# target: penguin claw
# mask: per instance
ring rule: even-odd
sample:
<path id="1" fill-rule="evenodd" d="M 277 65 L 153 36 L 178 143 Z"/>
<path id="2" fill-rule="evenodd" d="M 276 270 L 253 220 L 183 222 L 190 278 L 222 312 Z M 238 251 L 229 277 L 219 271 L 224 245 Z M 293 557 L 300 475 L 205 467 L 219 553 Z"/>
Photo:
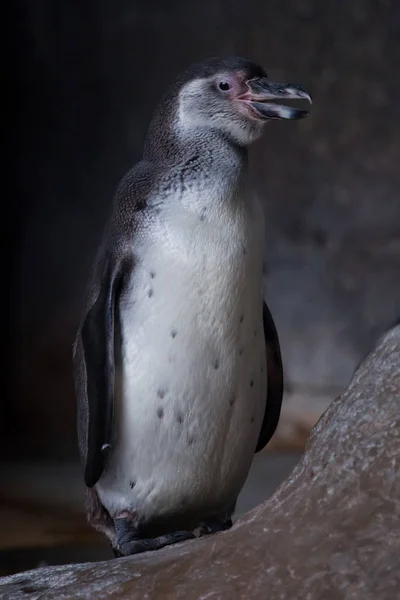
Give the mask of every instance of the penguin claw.
<path id="1" fill-rule="evenodd" d="M 129 542 L 125 542 L 119 547 L 119 551 L 121 552 L 120 556 L 128 556 L 158 549 L 155 542 L 155 539 L 146 539 L 142 540 L 133 540 Z"/>
<path id="2" fill-rule="evenodd" d="M 166 535 L 156 539 L 162 540 L 164 537 L 167 541 L 167 545 L 178 543 L 191 539 L 195 539 L 196 536 L 191 532 L 187 531 L 178 531 L 171 534 Z"/>
<path id="3" fill-rule="evenodd" d="M 158 550 L 166 546 L 171 545 L 195 538 L 193 533 L 186 531 L 180 531 L 165 535 L 155 538 L 123 540 L 118 546 L 118 548 L 114 548 L 114 555 L 117 557 L 129 556 L 145 552 Z"/>

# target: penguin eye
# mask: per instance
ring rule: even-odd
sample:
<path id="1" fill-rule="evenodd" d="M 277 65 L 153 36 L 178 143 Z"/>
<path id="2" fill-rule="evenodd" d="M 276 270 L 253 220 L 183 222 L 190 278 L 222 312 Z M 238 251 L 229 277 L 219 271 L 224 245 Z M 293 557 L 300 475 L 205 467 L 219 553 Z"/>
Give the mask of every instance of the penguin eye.
<path id="1" fill-rule="evenodd" d="M 221 81 L 218 85 L 219 89 L 222 91 L 228 91 L 231 87 L 231 85 L 226 81 Z"/>

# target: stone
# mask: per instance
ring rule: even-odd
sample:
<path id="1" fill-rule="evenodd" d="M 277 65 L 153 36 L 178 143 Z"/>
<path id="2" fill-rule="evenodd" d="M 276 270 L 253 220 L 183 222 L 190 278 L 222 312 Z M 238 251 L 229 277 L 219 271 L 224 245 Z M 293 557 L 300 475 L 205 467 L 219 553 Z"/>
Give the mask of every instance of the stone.
<path id="1" fill-rule="evenodd" d="M 239 520 L 229 531 L 138 556 L 93 563 L 42 568 L 0 579 L 0 598 L 18 600 L 59 600 L 112 598 L 116 600 L 167 599 L 181 600 L 218 599 L 277 599 L 338 600 L 342 598 L 360 600 L 394 600 L 398 598 L 400 581 L 400 325 L 385 334 L 354 375 L 346 391 L 333 402 L 313 429 L 302 458 L 291 474 L 272 497 Z"/>

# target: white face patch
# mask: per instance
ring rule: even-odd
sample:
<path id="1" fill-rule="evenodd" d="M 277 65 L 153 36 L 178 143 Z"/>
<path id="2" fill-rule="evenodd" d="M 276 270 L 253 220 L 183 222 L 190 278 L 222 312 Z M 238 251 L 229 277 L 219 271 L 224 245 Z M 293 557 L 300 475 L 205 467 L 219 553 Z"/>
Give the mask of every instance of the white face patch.
<path id="1" fill-rule="evenodd" d="M 204 78 L 200 78 L 191 81 L 184 85 L 179 94 L 178 121 L 181 128 L 186 131 L 189 131 L 195 128 L 208 125 L 207 120 L 202 117 L 196 109 L 199 105 L 199 99 L 203 96 L 204 90 L 209 84 L 208 80 Z"/>
<path id="2" fill-rule="evenodd" d="M 218 77 L 194 79 L 183 86 L 179 94 L 178 101 L 177 121 L 175 125 L 181 135 L 193 135 L 194 130 L 218 130 L 230 136 L 235 142 L 245 146 L 251 144 L 261 136 L 264 122 L 256 122 L 245 114 L 235 106 L 235 100 L 224 96 L 218 97 L 218 92 L 213 90 L 214 81 L 225 79 L 222 72 Z"/>

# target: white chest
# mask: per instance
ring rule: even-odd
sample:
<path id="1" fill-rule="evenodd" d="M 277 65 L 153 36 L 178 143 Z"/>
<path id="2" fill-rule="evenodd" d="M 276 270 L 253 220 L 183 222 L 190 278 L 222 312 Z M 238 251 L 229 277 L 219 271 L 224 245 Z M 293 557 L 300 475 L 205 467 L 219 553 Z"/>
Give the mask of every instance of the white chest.
<path id="1" fill-rule="evenodd" d="M 183 499 L 192 506 L 208 504 L 223 505 L 234 501 L 247 475 L 257 441 L 266 402 L 265 345 L 262 324 L 262 293 L 261 289 L 263 222 L 260 206 L 250 198 L 236 198 L 234 206 L 212 205 L 207 197 L 198 196 L 186 200 L 196 207 L 194 211 L 173 203 L 165 206 L 134 249 L 137 263 L 130 287 L 121 302 L 122 364 L 119 374 L 113 450 L 108 467 L 98 486 L 103 502 L 112 514 L 134 506 L 149 515 L 169 511 Z"/>

